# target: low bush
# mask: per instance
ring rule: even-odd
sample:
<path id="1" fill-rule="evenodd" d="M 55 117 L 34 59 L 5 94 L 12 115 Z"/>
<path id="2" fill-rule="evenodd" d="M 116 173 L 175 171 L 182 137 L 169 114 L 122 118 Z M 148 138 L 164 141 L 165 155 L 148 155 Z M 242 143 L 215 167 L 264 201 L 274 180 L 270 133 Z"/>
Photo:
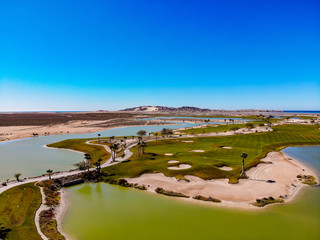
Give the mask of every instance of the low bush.
<path id="1" fill-rule="evenodd" d="M 199 195 L 195 196 L 194 195 L 193 199 L 205 201 L 217 202 L 221 202 L 221 200 L 214 198 L 210 196 L 211 197 L 206 197 Z"/>
<path id="2" fill-rule="evenodd" d="M 190 197 L 186 195 L 178 192 L 164 190 L 164 189 L 159 187 L 155 189 L 155 192 L 159 194 L 168 195 L 166 196 L 181 197 L 188 198 Z"/>
<path id="3" fill-rule="evenodd" d="M 256 202 L 252 203 L 252 205 L 259 207 L 263 207 L 269 204 L 278 203 L 283 203 L 284 201 L 284 200 L 280 198 L 276 198 L 276 199 L 271 196 L 267 198 L 265 197 L 260 199 L 256 199 Z"/>

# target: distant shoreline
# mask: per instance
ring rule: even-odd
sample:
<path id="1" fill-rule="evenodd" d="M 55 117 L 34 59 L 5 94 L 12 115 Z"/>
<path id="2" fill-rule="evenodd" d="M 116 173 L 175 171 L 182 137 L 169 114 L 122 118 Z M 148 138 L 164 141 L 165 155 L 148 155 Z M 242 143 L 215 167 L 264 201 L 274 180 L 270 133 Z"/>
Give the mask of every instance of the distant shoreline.
<path id="1" fill-rule="evenodd" d="M 246 112 L 246 109 L 242 110 L 217 110 L 213 109 L 210 111 L 214 112 L 229 113 L 237 113 L 242 112 L 255 114 L 258 113 L 298 113 L 296 114 L 303 113 L 307 113 L 305 114 L 312 113 L 319 113 L 320 115 L 320 110 L 258 110 L 254 111 L 249 109 Z M 104 110 L 100 110 L 102 111 L 96 110 L 92 110 L 72 111 L 58 111 L 60 110 L 52 111 L 48 111 L 42 110 L 44 111 L 0 111 L 0 113 L 91 113 L 108 112 L 112 113 L 113 112 L 125 112 L 127 111 L 119 110 L 112 111 Z M 154 112 L 159 114 L 163 113 L 167 113 L 165 112 L 160 111 L 158 112 Z M 144 113 L 144 112 L 144 111 L 140 111 L 135 113 Z M 146 113 L 150 113 L 149 112 L 145 112 Z"/>

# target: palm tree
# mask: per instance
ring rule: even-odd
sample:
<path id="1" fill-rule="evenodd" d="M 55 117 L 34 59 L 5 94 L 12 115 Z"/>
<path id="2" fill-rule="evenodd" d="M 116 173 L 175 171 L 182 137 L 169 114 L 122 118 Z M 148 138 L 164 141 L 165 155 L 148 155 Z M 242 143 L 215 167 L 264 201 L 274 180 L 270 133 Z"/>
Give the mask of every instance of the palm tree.
<path id="1" fill-rule="evenodd" d="M 128 137 L 124 136 L 124 145 L 126 148 L 126 142 L 127 138 Z"/>
<path id="2" fill-rule="evenodd" d="M 156 139 L 157 140 L 158 133 L 155 133 Z"/>
<path id="3" fill-rule="evenodd" d="M 115 143 L 117 144 L 114 144 L 114 161 L 116 159 L 116 155 L 117 151 L 119 148 L 119 144 Z"/>
<path id="4" fill-rule="evenodd" d="M 161 131 L 161 133 L 163 136 L 164 138 L 166 134 L 166 128 L 163 128 Z"/>
<path id="5" fill-rule="evenodd" d="M 100 138 L 101 134 L 98 134 L 98 142 L 100 142 Z"/>
<path id="6" fill-rule="evenodd" d="M 145 152 L 145 147 L 147 147 L 146 141 L 145 143 L 144 140 L 141 144 L 142 150 L 143 155 Z"/>
<path id="7" fill-rule="evenodd" d="M 138 157 L 140 157 L 141 146 L 142 142 L 142 136 L 139 136 L 138 139 L 138 144 L 137 142 L 138 146 Z"/>
<path id="8" fill-rule="evenodd" d="M 243 152 L 241 156 L 242 158 L 242 170 L 240 176 L 241 177 L 247 178 L 247 176 L 244 170 L 244 163 L 245 157 L 246 159 L 248 155 L 247 154 Z"/>
<path id="9" fill-rule="evenodd" d="M 119 148 L 119 144 L 115 143 L 116 144 L 112 144 L 110 147 L 110 148 L 112 151 L 111 153 L 112 157 L 112 161 L 114 162 L 116 158 L 116 152 Z M 113 155 L 112 153 L 113 152 Z"/>
<path id="10" fill-rule="evenodd" d="M 18 182 L 20 181 L 19 178 L 22 174 L 20 173 L 15 173 L 14 176 Z"/>
<path id="11" fill-rule="evenodd" d="M 123 142 L 124 144 L 124 140 L 122 139 L 120 140 L 121 144 L 121 148 L 122 150 L 124 146 Z"/>
<path id="12" fill-rule="evenodd" d="M 101 163 L 102 159 L 100 157 L 96 163 L 95 161 L 96 168 L 98 173 L 100 173 L 101 167 Z"/>
<path id="13" fill-rule="evenodd" d="M 49 181 L 51 178 L 51 173 L 54 171 L 50 169 L 48 169 L 47 172 L 49 176 Z"/>
<path id="14" fill-rule="evenodd" d="M 114 136 L 110 136 L 112 137 L 109 137 L 110 145 L 112 144 L 112 140 L 114 140 Z"/>
<path id="15" fill-rule="evenodd" d="M 90 154 L 86 153 L 83 155 L 85 155 L 86 163 L 87 170 L 89 171 L 90 166 L 90 162 L 88 162 L 92 159 Z"/>

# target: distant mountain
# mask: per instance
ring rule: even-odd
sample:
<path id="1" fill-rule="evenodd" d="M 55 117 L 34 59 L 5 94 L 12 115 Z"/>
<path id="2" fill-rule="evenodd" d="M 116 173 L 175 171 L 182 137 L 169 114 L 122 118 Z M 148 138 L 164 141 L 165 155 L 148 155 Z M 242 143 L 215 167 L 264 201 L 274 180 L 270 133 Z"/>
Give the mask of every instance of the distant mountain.
<path id="1" fill-rule="evenodd" d="M 200 108 L 187 106 L 180 107 L 174 108 L 176 107 L 157 106 L 141 106 L 137 107 L 130 108 L 124 109 L 119 111 L 141 112 L 210 112 L 213 110 L 208 109 L 204 109 Z"/>
<path id="2" fill-rule="evenodd" d="M 215 114 L 238 113 L 258 113 L 263 112 L 261 113 L 276 112 L 280 112 L 282 111 L 272 110 L 265 110 L 251 109 L 231 110 L 214 110 L 205 108 L 201 108 L 188 106 L 178 107 L 156 106 L 138 106 L 140 107 L 127 108 L 119 111 L 133 112 L 137 112 L 158 113 L 195 113 L 195 114 L 199 113 L 210 114 L 208 113 Z"/>

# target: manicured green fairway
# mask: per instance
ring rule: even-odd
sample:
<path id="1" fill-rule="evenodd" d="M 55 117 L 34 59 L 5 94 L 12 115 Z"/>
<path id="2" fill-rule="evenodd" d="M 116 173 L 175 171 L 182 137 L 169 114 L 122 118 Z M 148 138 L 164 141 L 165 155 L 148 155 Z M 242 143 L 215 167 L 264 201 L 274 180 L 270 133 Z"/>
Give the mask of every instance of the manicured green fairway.
<path id="1" fill-rule="evenodd" d="M 245 166 L 247 169 L 258 164 L 261 158 L 265 156 L 267 152 L 275 150 L 289 145 L 320 144 L 320 132 L 317 126 L 295 125 L 284 125 L 282 126 L 273 127 L 274 131 L 265 133 L 248 134 L 219 137 L 203 137 L 180 139 L 159 140 L 147 143 L 146 153 L 140 158 L 137 157 L 137 147 L 133 148 L 134 155 L 130 158 L 130 162 L 118 164 L 104 169 L 105 172 L 116 175 L 110 178 L 131 177 L 137 177 L 144 173 L 162 172 L 167 176 L 172 176 L 183 179 L 185 175 L 194 175 L 204 179 L 223 178 L 229 178 L 230 182 L 237 182 L 240 175 L 241 167 L 241 153 L 245 151 L 248 155 Z M 181 163 L 191 164 L 191 168 L 183 170 L 169 170 L 167 166 L 175 166 L 179 164 L 168 164 L 168 160 L 177 160 Z M 228 166 L 234 169 L 231 171 L 225 171 L 218 168 L 222 166 Z M 204 153 L 194 152 L 189 152 L 192 150 L 204 150 Z M 223 146 L 232 147 L 232 149 L 226 149 L 221 147 Z M 166 156 L 165 153 L 172 153 L 172 156 Z M 186 140 L 191 140 L 195 142 L 182 142 Z M 150 153 L 157 154 L 155 157 Z"/>
<path id="2" fill-rule="evenodd" d="M 283 147 L 297 145 L 307 145 L 320 144 L 320 131 L 316 125 L 283 125 L 274 127 L 272 132 L 215 137 L 200 137 L 180 139 L 167 139 L 148 142 L 145 154 L 139 157 L 137 153 L 138 147 L 132 148 L 133 156 L 127 162 L 114 165 L 102 170 L 109 175 L 105 180 L 107 181 L 127 177 L 137 177 L 144 173 L 154 173 L 161 172 L 168 176 L 173 176 L 177 178 L 183 179 L 185 175 L 194 175 L 203 179 L 224 178 L 229 178 L 230 183 L 234 183 L 238 181 L 241 169 L 241 157 L 242 152 L 246 152 L 248 156 L 245 162 L 245 168 L 248 169 L 257 165 L 260 161 L 268 152 L 281 149 Z M 96 158 L 107 153 L 102 147 L 84 144 L 88 139 L 72 139 L 49 145 L 64 148 L 69 148 L 82 151 L 89 153 Z M 181 170 L 169 170 L 168 166 L 176 166 L 182 163 L 190 164 L 192 168 Z M 224 166 L 233 167 L 233 171 L 225 171 L 218 168 Z M 168 164 L 168 160 L 176 160 L 180 163 L 172 164 Z M 193 150 L 204 150 L 204 152 L 190 152 Z M 165 155 L 165 153 L 172 153 L 172 156 Z M 222 148 L 224 146 L 232 148 L 230 149 Z M 183 142 L 192 140 L 194 142 Z"/>
<path id="3" fill-rule="evenodd" d="M 230 131 L 235 127 L 241 128 L 245 128 L 246 126 L 246 124 L 230 124 L 226 125 L 223 125 L 209 126 L 202 128 L 193 128 L 185 130 L 180 130 L 179 132 L 183 134 L 200 134 L 216 132 L 221 132 Z"/>
<path id="4" fill-rule="evenodd" d="M 28 183 L 10 189 L 4 192 L 0 196 L 0 222 L 3 226 L 11 229 L 11 233 L 10 231 L 7 239 L 18 240 L 41 240 L 42 238 L 38 235 L 34 221 L 34 217 L 37 210 L 41 203 L 41 195 L 39 187 L 35 186 L 34 187 L 34 183 Z"/>
<path id="5" fill-rule="evenodd" d="M 92 163 L 96 162 L 99 158 L 103 159 L 103 163 L 104 162 L 110 158 L 110 153 L 106 151 L 104 147 L 95 145 L 92 145 L 86 144 L 86 140 L 87 141 L 92 139 L 70 139 L 47 145 L 48 147 L 63 148 L 70 149 L 83 152 L 84 153 L 89 153 L 92 157 L 91 161 Z"/>

